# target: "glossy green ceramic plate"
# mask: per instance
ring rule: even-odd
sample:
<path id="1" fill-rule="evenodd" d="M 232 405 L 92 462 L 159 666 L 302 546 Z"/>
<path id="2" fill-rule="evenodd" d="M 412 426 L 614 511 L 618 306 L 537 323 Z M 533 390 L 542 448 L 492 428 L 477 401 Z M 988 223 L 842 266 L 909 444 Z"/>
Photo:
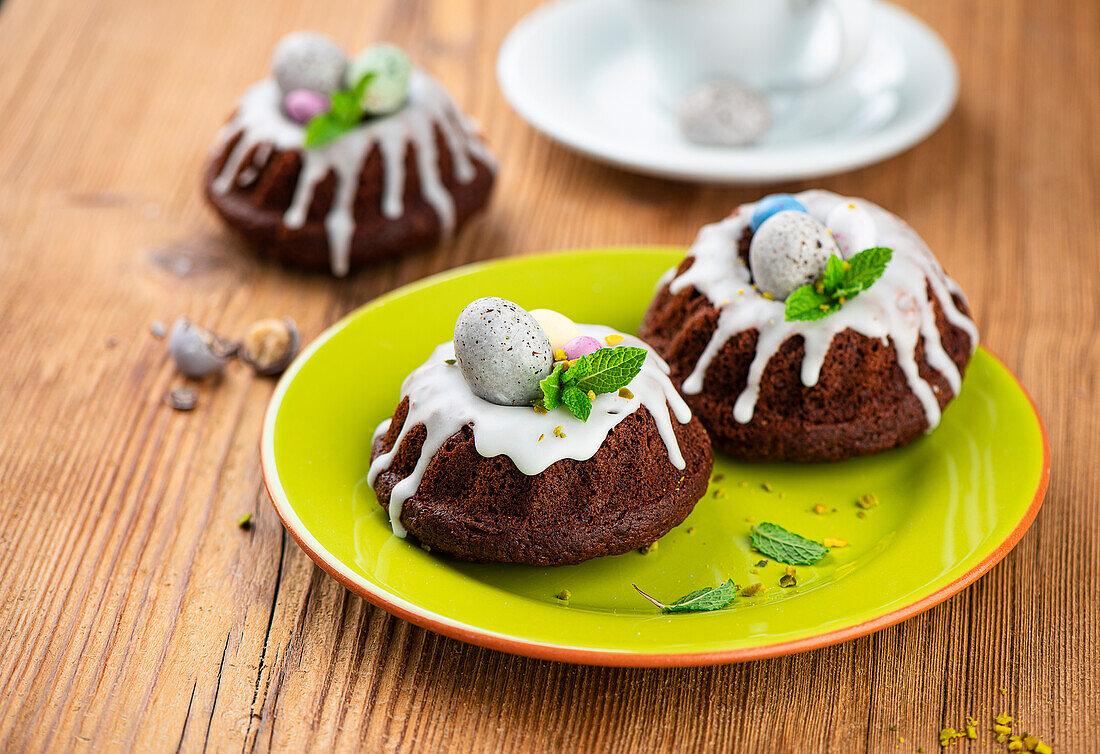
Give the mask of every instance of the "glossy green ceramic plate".
<path id="1" fill-rule="evenodd" d="M 303 353 L 278 384 L 266 417 L 262 442 L 263 470 L 269 493 L 288 531 L 318 564 L 356 594 L 411 622 L 468 642 L 534 657 L 608 665 L 692 665 L 767 657 L 819 647 L 875 631 L 929 608 L 972 582 L 1008 552 L 1033 520 L 1045 491 L 1050 459 L 1042 424 L 1029 399 L 1013 375 L 987 351 L 979 350 L 969 367 L 960 397 L 947 408 L 940 428 L 903 449 L 832 465 L 748 464 L 717 454 L 711 488 L 689 517 L 646 555 L 635 552 L 560 568 L 466 564 L 422 550 L 412 542 L 392 536 L 387 517 L 365 482 L 372 431 L 397 406 L 402 379 L 450 336 L 458 313 L 472 299 L 490 294 L 506 297 L 529 309 L 550 307 L 581 321 L 635 331 L 660 274 L 678 262 L 684 250 L 628 249 L 584 251 L 517 258 L 466 267 L 418 282 L 369 303 L 328 330 Z M 749 521 L 771 521 L 810 537 L 847 539 L 814 567 L 798 567 L 796 588 L 780 588 L 781 564 L 753 565 L 762 558 L 748 547 Z M 633 583 L 666 602 L 729 578 L 743 586 L 762 582 L 761 593 L 720 612 L 663 615 L 633 591 Z M 854 501 L 872 491 L 882 502 L 865 512 Z M 565 589 L 572 595 L 566 603 L 555 597 Z"/>

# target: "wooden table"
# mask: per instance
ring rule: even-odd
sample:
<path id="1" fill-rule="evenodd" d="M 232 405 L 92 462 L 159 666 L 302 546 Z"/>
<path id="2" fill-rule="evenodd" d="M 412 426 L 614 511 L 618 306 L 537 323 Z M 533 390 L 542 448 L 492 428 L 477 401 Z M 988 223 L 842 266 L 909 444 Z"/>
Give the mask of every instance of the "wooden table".
<path id="1" fill-rule="evenodd" d="M 400 284 L 473 260 L 591 244 L 689 242 L 697 228 L 762 191 L 692 186 L 639 177 L 592 163 L 540 137 L 508 108 L 494 83 L 494 57 L 505 32 L 534 2 L 491 3 L 469 0 L 287 1 L 7 0 L 0 11 L 0 683 L 0 751 L 321 749 L 546 750 L 935 751 L 937 731 L 970 715 L 1006 711 L 1062 751 L 1096 751 L 1100 704 L 1097 589 L 1100 578 L 1100 379 L 1100 137 L 1100 8 L 1095 0 L 905 0 L 957 53 L 962 73 L 962 101 L 946 125 L 925 143 L 885 164 L 814 183 L 877 201 L 908 218 L 970 294 L 985 342 L 1024 380 L 1048 424 L 1054 466 L 1045 507 L 1017 549 L 972 588 L 918 617 L 869 637 L 797 656 L 733 666 L 661 671 L 588 668 L 523 659 L 465 645 L 410 626 L 354 597 L 319 570 L 285 534 L 262 489 L 257 448 L 261 418 L 273 385 L 238 368 L 199 389 L 199 409 L 178 414 L 161 401 L 180 380 L 148 325 L 183 314 L 232 334 L 261 316 L 292 314 L 308 339 L 352 308 Z M 328 31 L 351 49 L 381 37 L 404 44 L 481 120 L 503 164 L 492 208 L 449 245 L 340 281 L 297 273 L 245 257 L 199 198 L 199 169 L 217 127 L 246 84 L 264 75 L 271 48 L 283 33 L 303 26 Z M 997 751 L 985 732 L 969 751 Z M 235 521 L 249 511 L 256 525 L 245 533 Z"/>

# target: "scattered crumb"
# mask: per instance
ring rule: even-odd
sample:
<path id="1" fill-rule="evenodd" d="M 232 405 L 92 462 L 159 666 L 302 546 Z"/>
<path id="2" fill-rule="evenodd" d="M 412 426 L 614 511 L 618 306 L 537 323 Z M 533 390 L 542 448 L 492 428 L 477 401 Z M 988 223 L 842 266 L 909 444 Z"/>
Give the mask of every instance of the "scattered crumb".
<path id="1" fill-rule="evenodd" d="M 797 582 L 796 578 L 792 575 L 788 574 L 784 574 L 779 581 L 779 585 L 784 588 L 790 588 L 796 586 Z"/>
<path id="2" fill-rule="evenodd" d="M 773 488 L 771 484 L 767 482 L 763 482 L 761 486 L 764 491 L 768 492 L 772 492 Z"/>
<path id="3" fill-rule="evenodd" d="M 690 534 L 694 533 L 695 529 L 693 526 L 687 528 L 686 533 Z"/>
<path id="4" fill-rule="evenodd" d="M 826 537 L 823 541 L 824 546 L 832 548 L 833 547 L 844 547 L 849 545 L 847 539 Z"/>
<path id="5" fill-rule="evenodd" d="M 541 433 L 538 439 L 538 442 L 541 442 L 544 438 L 545 436 L 544 432 L 542 435 Z"/>
<path id="6" fill-rule="evenodd" d="M 564 589 L 556 595 L 556 599 L 563 601 L 568 601 L 571 597 L 571 593 L 568 589 Z"/>
<path id="7" fill-rule="evenodd" d="M 712 476 L 712 481 L 715 482 L 720 482 L 725 478 L 724 474 L 719 473 Z"/>
<path id="8" fill-rule="evenodd" d="M 431 547 L 424 543 L 420 543 L 420 548 L 426 552 L 431 552 Z"/>
<path id="9" fill-rule="evenodd" d="M 741 595 L 745 597 L 751 597 L 755 595 L 760 592 L 763 586 L 761 582 L 758 582 L 746 587 L 741 590 Z"/>
<path id="10" fill-rule="evenodd" d="M 753 523 L 755 520 L 755 518 L 751 516 L 745 518 L 745 521 L 749 523 Z"/>
<path id="11" fill-rule="evenodd" d="M 113 348 L 119 344 L 119 338 L 113 335 L 112 335 L 107 338 L 106 342 L 106 346 L 108 349 Z"/>
<path id="12" fill-rule="evenodd" d="M 242 529 L 247 530 L 251 528 L 252 524 L 252 513 L 247 513 L 238 518 L 236 524 Z"/>
<path id="13" fill-rule="evenodd" d="M 783 492 L 779 492 L 778 497 L 781 499 L 785 498 L 787 493 Z"/>
<path id="14" fill-rule="evenodd" d="M 151 323 L 149 327 L 150 332 L 155 338 L 160 339 L 164 338 L 167 333 L 167 328 L 164 322 L 158 320 Z"/>
<path id="15" fill-rule="evenodd" d="M 744 488 L 748 486 L 748 482 L 744 481 L 740 481 L 742 482 L 739 482 L 739 487 Z"/>
<path id="16" fill-rule="evenodd" d="M 164 398 L 165 402 L 174 409 L 180 411 L 189 411 L 195 408 L 197 404 L 198 397 L 196 392 L 189 388 L 175 388 L 167 393 Z"/>
<path id="17" fill-rule="evenodd" d="M 865 512 L 864 511 L 860 511 L 856 513 L 857 517 L 861 519 L 865 519 L 867 517 Z"/>
<path id="18" fill-rule="evenodd" d="M 638 552 L 643 555 L 646 555 L 658 549 L 659 542 L 655 541 L 650 544 L 638 548 Z"/>
<path id="19" fill-rule="evenodd" d="M 767 566 L 769 561 L 767 559 L 763 559 L 754 564 L 758 568 Z"/>
<path id="20" fill-rule="evenodd" d="M 446 359 L 444 363 L 448 365 L 455 365 L 457 362 L 457 360 L 452 358 L 453 359 Z"/>
<path id="21" fill-rule="evenodd" d="M 724 489 L 719 488 L 714 491 L 713 496 L 716 499 L 723 498 L 726 494 Z"/>
<path id="22" fill-rule="evenodd" d="M 813 506 L 813 512 L 819 515 L 823 515 L 829 512 L 827 507 L 820 503 Z"/>
<path id="23" fill-rule="evenodd" d="M 785 569 L 785 574 L 788 575 L 793 576 L 796 574 L 796 570 L 794 566 L 788 565 Z"/>

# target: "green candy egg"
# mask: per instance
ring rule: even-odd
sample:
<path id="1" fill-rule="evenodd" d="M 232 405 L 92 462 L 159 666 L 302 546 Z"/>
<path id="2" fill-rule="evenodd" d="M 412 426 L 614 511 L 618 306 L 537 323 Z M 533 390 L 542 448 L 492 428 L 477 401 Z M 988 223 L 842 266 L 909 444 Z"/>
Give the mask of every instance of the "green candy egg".
<path id="1" fill-rule="evenodd" d="M 373 73 L 374 77 L 367 86 L 361 104 L 364 111 L 371 115 L 383 115 L 391 113 L 399 109 L 407 99 L 410 75 L 412 66 L 408 56 L 401 48 L 389 43 L 379 43 L 366 48 L 349 63 L 346 73 L 345 82 L 348 88 L 353 88 L 367 73 Z"/>

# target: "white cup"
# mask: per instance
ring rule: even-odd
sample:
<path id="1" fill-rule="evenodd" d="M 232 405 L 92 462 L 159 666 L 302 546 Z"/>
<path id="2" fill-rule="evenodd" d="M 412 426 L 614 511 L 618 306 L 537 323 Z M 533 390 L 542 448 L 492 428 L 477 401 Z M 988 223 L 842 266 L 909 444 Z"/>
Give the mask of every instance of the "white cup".
<path id="1" fill-rule="evenodd" d="M 627 5 L 635 16 L 654 67 L 659 99 L 673 107 L 690 88 L 708 80 L 733 80 L 761 91 L 796 90 L 818 86 L 850 69 L 864 54 L 869 32 L 870 0 L 628 0 Z"/>

